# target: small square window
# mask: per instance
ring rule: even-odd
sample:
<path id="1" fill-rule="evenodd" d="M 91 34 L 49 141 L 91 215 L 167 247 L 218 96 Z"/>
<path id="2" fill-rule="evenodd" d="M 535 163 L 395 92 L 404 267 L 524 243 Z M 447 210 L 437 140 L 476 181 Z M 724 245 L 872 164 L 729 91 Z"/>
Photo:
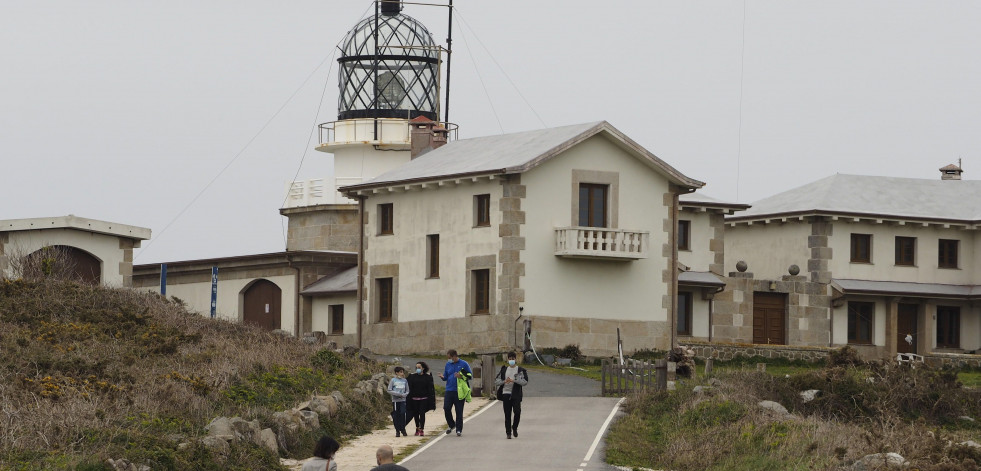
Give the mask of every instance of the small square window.
<path id="1" fill-rule="evenodd" d="M 488 194 L 474 195 L 474 227 L 485 227 L 490 226 L 490 195 Z"/>
<path id="2" fill-rule="evenodd" d="M 958 252 L 959 240 L 954 240 L 940 239 L 938 246 L 938 268 L 958 268 Z"/>
<path id="3" fill-rule="evenodd" d="M 378 204 L 378 235 L 392 235 L 394 226 L 393 221 L 393 203 Z"/>
<path id="4" fill-rule="evenodd" d="M 915 266 L 915 255 L 916 237 L 905 237 L 897 236 L 895 239 L 895 264 L 901 266 Z"/>
<path id="5" fill-rule="evenodd" d="M 850 261 L 854 263 L 871 263 L 871 252 L 872 234 L 857 234 L 853 233 L 851 236 L 851 256 Z"/>
<path id="6" fill-rule="evenodd" d="M 678 239 L 678 250 L 683 250 L 687 251 L 691 250 L 690 242 L 691 228 L 691 221 L 687 220 L 678 220 L 678 231 L 677 235 Z"/>
<path id="7" fill-rule="evenodd" d="M 344 305 L 329 305 L 330 319 L 330 324 L 329 328 L 330 334 L 334 335 L 343 334 L 344 326 L 343 327 L 344 319 Z"/>

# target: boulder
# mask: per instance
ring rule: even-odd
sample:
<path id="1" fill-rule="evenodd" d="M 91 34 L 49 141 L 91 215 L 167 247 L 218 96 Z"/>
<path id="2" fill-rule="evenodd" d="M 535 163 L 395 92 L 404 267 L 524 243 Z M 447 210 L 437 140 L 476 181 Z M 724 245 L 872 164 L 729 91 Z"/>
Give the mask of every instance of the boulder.
<path id="1" fill-rule="evenodd" d="M 230 441 L 236 438 L 236 432 L 231 418 L 225 417 L 217 417 L 210 422 L 205 428 L 209 436 L 221 437 L 222 439 Z M 243 420 L 237 417 L 234 419 Z"/>
<path id="2" fill-rule="evenodd" d="M 343 407 L 346 403 L 347 402 L 345 398 L 341 392 L 339 391 L 334 391 L 330 394 L 335 400 L 337 403 L 339 407 Z"/>
<path id="3" fill-rule="evenodd" d="M 783 415 L 789 415 L 788 411 L 785 407 L 778 403 L 773 401 L 766 400 L 758 403 L 758 406 L 764 409 L 770 410 L 778 414 Z"/>
<path id="4" fill-rule="evenodd" d="M 317 430 L 320 426 L 319 415 L 315 412 L 311 411 L 296 411 L 299 415 L 304 426 L 309 430 Z"/>
<path id="5" fill-rule="evenodd" d="M 722 383 L 719 379 L 715 378 L 711 378 L 707 381 L 709 385 L 715 387 L 719 387 L 723 384 Z"/>
<path id="6" fill-rule="evenodd" d="M 201 444 L 207 448 L 213 453 L 223 456 L 227 456 L 231 450 L 229 443 L 225 439 L 215 436 L 208 436 L 201 439 Z"/>
<path id="7" fill-rule="evenodd" d="M 258 420 L 247 421 L 239 417 L 231 418 L 231 425 L 234 431 L 239 434 L 238 438 L 251 438 L 260 432 L 260 426 Z"/>
<path id="8" fill-rule="evenodd" d="M 304 427 L 302 417 L 299 416 L 298 411 L 288 410 L 289 411 L 274 412 L 271 417 L 272 422 L 276 424 L 278 428 L 281 432 L 285 432 L 296 433 Z"/>
<path id="9" fill-rule="evenodd" d="M 959 445 L 974 448 L 981 448 L 981 444 L 978 443 L 971 440 L 967 440 L 969 441 L 960 442 Z"/>
<path id="10" fill-rule="evenodd" d="M 111 468 L 115 471 L 150 471 L 151 467 L 144 465 L 138 465 L 131 462 L 125 459 L 117 459 L 119 460 L 108 459 L 107 462 Z"/>
<path id="11" fill-rule="evenodd" d="M 278 443 L 276 434 L 271 428 L 261 429 L 261 431 L 253 437 L 253 443 L 263 447 L 275 454 L 278 453 Z"/>
<path id="12" fill-rule="evenodd" d="M 900 469 L 905 468 L 908 463 L 902 456 L 896 453 L 879 453 L 867 455 L 852 465 L 852 469 L 856 471 L 868 471 L 884 469 Z"/>
<path id="13" fill-rule="evenodd" d="M 332 396 L 314 396 L 311 400 L 304 403 L 297 408 L 302 411 L 305 410 L 316 412 L 319 416 L 330 417 L 335 415 L 338 409 L 336 401 Z"/>
<path id="14" fill-rule="evenodd" d="M 813 401 L 820 393 L 822 391 L 815 389 L 810 390 L 803 391 L 799 393 L 799 394 L 805 404 L 806 403 Z"/>

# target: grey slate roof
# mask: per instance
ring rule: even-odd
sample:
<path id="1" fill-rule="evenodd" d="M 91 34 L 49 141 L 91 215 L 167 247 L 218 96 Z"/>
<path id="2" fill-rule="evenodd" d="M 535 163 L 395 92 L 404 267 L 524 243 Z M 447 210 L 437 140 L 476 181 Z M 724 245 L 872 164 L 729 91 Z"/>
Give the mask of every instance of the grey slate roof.
<path id="1" fill-rule="evenodd" d="M 981 286 L 975 285 L 956 285 L 933 283 L 922 283 L 906 282 L 859 280 L 849 279 L 832 279 L 832 286 L 845 294 L 880 294 L 947 298 L 966 299 L 976 299 L 981 297 Z"/>
<path id="2" fill-rule="evenodd" d="M 357 275 L 358 267 L 355 266 L 335 274 L 331 276 L 327 276 L 309 285 L 300 292 L 301 295 L 313 296 L 352 292 L 357 290 Z"/>
<path id="3" fill-rule="evenodd" d="M 721 287 L 725 286 L 725 282 L 716 275 L 710 272 L 688 271 L 684 271 L 679 273 L 678 281 L 679 285 L 696 286 Z"/>
<path id="4" fill-rule="evenodd" d="M 726 219 L 730 221 L 762 219 L 768 216 L 811 213 L 887 216 L 903 219 L 926 220 L 973 221 L 981 220 L 981 181 L 961 180 L 920 179 L 892 177 L 836 174 L 797 188 L 754 202 L 749 210 Z"/>
<path id="5" fill-rule="evenodd" d="M 453 141 L 413 159 L 408 163 L 363 183 L 342 187 L 342 191 L 381 187 L 404 182 L 423 182 L 458 176 L 473 176 L 524 172 L 569 148 L 603 131 L 613 137 L 613 141 L 622 147 L 640 155 L 649 165 L 660 170 L 670 180 L 681 185 L 697 188 L 705 183 L 687 177 L 621 133 L 604 121 L 523 132 Z"/>
<path id="6" fill-rule="evenodd" d="M 745 209 L 750 207 L 750 205 L 741 203 L 729 202 L 718 199 L 697 191 L 692 193 L 686 193 L 679 195 L 679 201 L 682 206 L 700 206 L 716 208 L 725 208 L 737 210 Z"/>

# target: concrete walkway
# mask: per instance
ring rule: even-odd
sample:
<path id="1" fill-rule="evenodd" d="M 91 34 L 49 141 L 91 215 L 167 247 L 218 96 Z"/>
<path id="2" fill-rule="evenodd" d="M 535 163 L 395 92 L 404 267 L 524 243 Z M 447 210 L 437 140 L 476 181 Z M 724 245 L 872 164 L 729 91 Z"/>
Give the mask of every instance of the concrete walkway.
<path id="1" fill-rule="evenodd" d="M 519 438 L 508 440 L 504 432 L 502 404 L 498 401 L 493 401 L 467 420 L 461 438 L 454 434 L 439 436 L 414 454 L 402 460 L 401 464 L 411 470 L 442 471 L 479 471 L 518 470 L 607 471 L 615 469 L 605 464 L 602 457 L 602 439 L 620 399 L 592 397 L 526 397 L 522 404 L 522 415 Z"/>

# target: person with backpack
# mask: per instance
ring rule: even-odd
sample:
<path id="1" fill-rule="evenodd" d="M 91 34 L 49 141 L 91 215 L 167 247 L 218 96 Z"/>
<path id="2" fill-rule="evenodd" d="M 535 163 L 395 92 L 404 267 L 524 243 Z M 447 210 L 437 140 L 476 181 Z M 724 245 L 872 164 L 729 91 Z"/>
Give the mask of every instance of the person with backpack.
<path id="1" fill-rule="evenodd" d="M 521 412 L 521 403 L 523 396 L 523 388 L 528 382 L 528 375 L 526 369 L 516 364 L 516 352 L 508 352 L 507 357 L 508 361 L 506 365 L 502 366 L 498 374 L 495 378 L 495 385 L 497 389 L 497 398 L 502 401 L 505 418 L 505 428 L 507 439 L 511 439 L 512 435 L 517 439 Z"/>

